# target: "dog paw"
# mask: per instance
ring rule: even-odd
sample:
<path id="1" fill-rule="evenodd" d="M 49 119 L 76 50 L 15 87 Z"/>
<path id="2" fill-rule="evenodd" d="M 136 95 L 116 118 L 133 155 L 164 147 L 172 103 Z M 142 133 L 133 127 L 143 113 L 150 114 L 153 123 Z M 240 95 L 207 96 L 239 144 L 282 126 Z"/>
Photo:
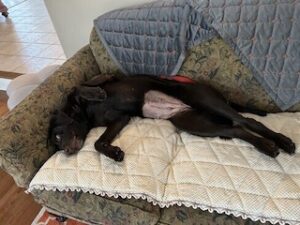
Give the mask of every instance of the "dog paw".
<path id="1" fill-rule="evenodd" d="M 115 161 L 119 162 L 123 161 L 125 153 L 118 147 L 113 147 L 112 154 L 113 152 L 112 157 Z"/>
<path id="2" fill-rule="evenodd" d="M 232 138 L 231 137 L 221 136 L 220 137 L 221 139 L 226 140 L 231 140 Z"/>
<path id="3" fill-rule="evenodd" d="M 280 152 L 278 147 L 275 143 L 275 142 L 272 141 L 267 139 L 261 139 L 259 146 L 259 150 L 263 153 L 273 158 L 277 157 L 278 156 Z"/>
<path id="4" fill-rule="evenodd" d="M 123 161 L 125 153 L 118 147 L 117 146 L 113 146 L 105 142 L 98 142 L 98 140 L 95 144 L 95 149 L 100 152 L 107 156 L 108 157 L 114 159 L 114 160 L 119 162 Z"/>
<path id="5" fill-rule="evenodd" d="M 276 139 L 276 144 L 282 149 L 286 152 L 290 154 L 294 154 L 296 149 L 295 143 L 289 138 L 281 134 L 278 134 L 278 137 Z"/>

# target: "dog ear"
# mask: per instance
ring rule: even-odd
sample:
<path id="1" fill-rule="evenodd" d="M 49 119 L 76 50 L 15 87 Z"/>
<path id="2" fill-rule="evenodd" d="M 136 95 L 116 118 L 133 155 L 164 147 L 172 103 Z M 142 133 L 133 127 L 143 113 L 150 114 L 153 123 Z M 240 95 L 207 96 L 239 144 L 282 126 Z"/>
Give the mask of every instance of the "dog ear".
<path id="1" fill-rule="evenodd" d="M 116 80 L 117 77 L 115 75 L 107 74 L 105 75 L 99 75 L 95 76 L 91 79 L 83 83 L 82 86 L 93 87 L 100 86 L 105 83 L 108 82 Z"/>
<path id="2" fill-rule="evenodd" d="M 56 109 L 50 114 L 55 115 L 59 114 L 59 110 Z"/>
<path id="3" fill-rule="evenodd" d="M 56 109 L 52 114 L 52 116 L 50 117 L 47 136 L 47 141 L 46 145 L 48 149 L 52 143 L 51 142 L 51 138 L 53 130 L 55 126 L 55 124 L 56 118 L 59 113 L 58 109 L 57 111 Z"/>
<path id="4" fill-rule="evenodd" d="M 75 87 L 77 86 L 73 87 L 72 88 L 69 94 L 68 93 L 67 102 L 74 104 L 74 103 L 79 104 L 81 99 L 80 100 L 81 95 L 80 97 L 80 91 L 81 87 Z"/>
<path id="5" fill-rule="evenodd" d="M 80 87 L 82 88 L 78 89 L 78 94 L 80 98 L 87 101 L 102 102 L 107 99 L 107 95 L 105 90 L 99 87 Z"/>
<path id="6" fill-rule="evenodd" d="M 62 111 L 58 110 L 57 111 L 57 112 L 51 116 L 50 121 L 50 128 L 51 126 L 53 127 L 63 124 L 69 124 L 73 122 L 73 120 L 69 115 Z"/>
<path id="7" fill-rule="evenodd" d="M 57 150 L 54 143 L 53 144 L 52 138 L 54 134 L 53 133 L 56 127 L 62 124 L 67 124 L 72 122 L 72 119 L 69 117 L 63 112 L 59 110 L 55 110 L 50 118 L 49 123 L 47 137 L 46 145 L 51 154 L 55 153 Z"/>

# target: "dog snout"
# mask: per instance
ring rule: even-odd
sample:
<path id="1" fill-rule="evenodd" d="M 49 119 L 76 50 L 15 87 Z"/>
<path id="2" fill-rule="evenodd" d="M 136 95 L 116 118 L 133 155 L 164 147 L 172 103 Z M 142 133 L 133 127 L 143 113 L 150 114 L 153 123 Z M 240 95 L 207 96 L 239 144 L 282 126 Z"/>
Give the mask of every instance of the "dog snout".
<path id="1" fill-rule="evenodd" d="M 71 155 L 74 151 L 70 148 L 65 148 L 64 150 L 66 154 Z"/>
<path id="2" fill-rule="evenodd" d="M 83 142 L 82 140 L 74 138 L 69 145 L 65 147 L 65 152 L 69 155 L 73 154 L 77 152 L 82 148 Z"/>
<path id="3" fill-rule="evenodd" d="M 83 145 L 83 141 L 82 140 L 75 137 L 72 143 L 73 150 L 74 149 L 77 151 L 81 149 Z"/>

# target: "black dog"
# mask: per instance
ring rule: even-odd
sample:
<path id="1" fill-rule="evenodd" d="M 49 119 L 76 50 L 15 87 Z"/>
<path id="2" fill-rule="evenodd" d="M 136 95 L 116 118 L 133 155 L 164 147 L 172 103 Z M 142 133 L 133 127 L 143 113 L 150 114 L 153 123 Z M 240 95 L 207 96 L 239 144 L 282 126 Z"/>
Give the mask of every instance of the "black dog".
<path id="1" fill-rule="evenodd" d="M 247 141 L 257 148 L 259 151 L 272 157 L 276 157 L 279 153 L 279 148 L 290 154 L 295 153 L 295 144 L 287 137 L 279 133 L 274 132 L 255 120 L 250 118 L 245 118 L 235 110 L 259 113 L 259 111 L 249 110 L 226 102 L 222 96 L 214 89 L 204 84 L 196 83 L 183 83 L 166 79 L 143 75 L 136 75 L 123 77 L 107 76 L 99 76 L 87 82 L 81 86 L 74 88 L 68 96 L 67 101 L 62 110 L 55 113 L 50 121 L 49 134 L 49 141 L 55 145 L 57 150 L 65 150 L 66 153 L 71 154 L 76 153 L 82 146 L 87 134 L 91 128 L 101 126 L 107 126 L 106 130 L 95 143 L 96 150 L 117 161 L 122 161 L 124 157 L 124 152 L 118 147 L 110 145 L 116 136 L 129 121 L 131 117 L 136 116 L 145 117 L 144 107 L 147 94 L 154 90 L 180 100 L 184 109 L 167 118 L 179 129 L 198 136 L 205 137 L 219 137 L 227 139 L 238 138 Z"/>

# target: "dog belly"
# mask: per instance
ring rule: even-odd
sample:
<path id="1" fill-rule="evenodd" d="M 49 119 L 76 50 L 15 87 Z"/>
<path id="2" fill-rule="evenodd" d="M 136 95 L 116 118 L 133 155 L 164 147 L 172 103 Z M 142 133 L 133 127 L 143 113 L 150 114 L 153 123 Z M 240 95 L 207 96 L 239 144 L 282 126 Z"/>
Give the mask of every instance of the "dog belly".
<path id="1" fill-rule="evenodd" d="M 146 93 L 144 97 L 144 104 L 142 108 L 143 116 L 148 118 L 159 119 L 168 119 L 180 112 L 186 111 L 191 109 L 191 107 L 185 104 L 181 101 L 171 96 L 169 96 L 161 92 L 151 90 Z"/>

